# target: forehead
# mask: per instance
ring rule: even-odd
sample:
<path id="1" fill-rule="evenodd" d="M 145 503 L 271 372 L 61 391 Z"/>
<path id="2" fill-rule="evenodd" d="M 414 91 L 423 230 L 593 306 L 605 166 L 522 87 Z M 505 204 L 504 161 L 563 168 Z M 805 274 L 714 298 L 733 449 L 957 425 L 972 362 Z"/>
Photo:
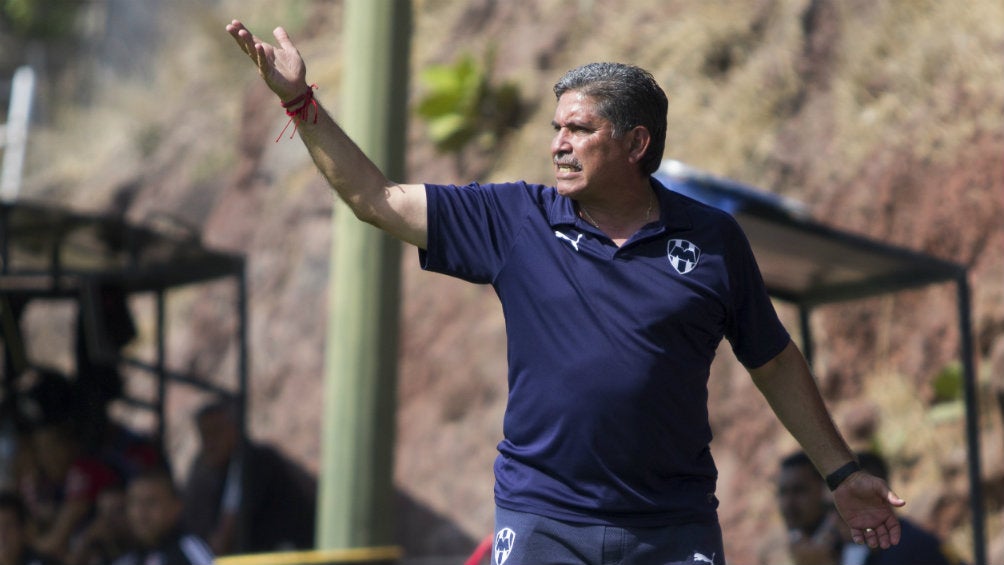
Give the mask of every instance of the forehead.
<path id="1" fill-rule="evenodd" d="M 601 116 L 599 105 L 595 98 L 586 94 L 576 91 L 567 91 L 559 98 L 554 115 L 554 123 L 559 124 L 571 122 L 608 122 Z"/>

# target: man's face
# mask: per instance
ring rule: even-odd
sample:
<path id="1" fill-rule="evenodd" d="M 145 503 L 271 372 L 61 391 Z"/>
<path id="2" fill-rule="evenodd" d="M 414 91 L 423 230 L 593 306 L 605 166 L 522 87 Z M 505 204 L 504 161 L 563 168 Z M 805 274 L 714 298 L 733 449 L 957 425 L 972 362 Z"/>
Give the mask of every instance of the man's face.
<path id="1" fill-rule="evenodd" d="M 127 511 L 131 530 L 136 539 L 145 547 L 155 547 L 161 542 L 164 536 L 176 526 L 181 510 L 181 502 L 164 481 L 153 479 L 137 479 L 129 486 L 127 494 Z"/>
<path id="2" fill-rule="evenodd" d="M 820 523 L 825 511 L 825 496 L 824 483 L 813 468 L 803 466 L 797 466 L 782 469 L 778 481 L 778 489 L 777 493 L 779 508 L 788 530 L 795 529 L 808 533 Z"/>
<path id="3" fill-rule="evenodd" d="M 625 180 L 625 175 L 637 174 L 638 167 L 636 162 L 631 161 L 628 150 L 631 142 L 626 135 L 615 139 L 613 123 L 599 115 L 597 105 L 593 98 L 575 91 L 567 91 L 559 99 L 552 123 L 555 133 L 551 146 L 551 152 L 556 174 L 556 184 L 559 194 L 570 197 L 587 196 L 606 186 L 613 186 Z"/>
<path id="4" fill-rule="evenodd" d="M 8 510 L 0 510 L 0 563 L 7 564 L 13 564 L 17 563 L 23 549 L 25 541 L 25 532 L 23 526 L 18 520 L 15 512 Z"/>

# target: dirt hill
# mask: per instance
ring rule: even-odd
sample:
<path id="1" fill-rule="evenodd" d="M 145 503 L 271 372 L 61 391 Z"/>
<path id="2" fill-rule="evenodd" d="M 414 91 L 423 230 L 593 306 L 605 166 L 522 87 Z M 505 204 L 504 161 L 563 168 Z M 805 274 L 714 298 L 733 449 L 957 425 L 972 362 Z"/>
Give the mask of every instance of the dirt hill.
<path id="1" fill-rule="evenodd" d="M 517 83 L 526 105 L 516 127 L 490 152 L 472 146 L 461 161 L 435 152 L 420 119 L 409 122 L 408 181 L 548 180 L 552 81 L 571 66 L 594 60 L 620 60 L 649 68 L 670 94 L 668 157 L 805 202 L 813 216 L 832 225 L 969 266 L 980 379 L 983 465 L 991 562 L 1003 563 L 1004 437 L 996 394 L 1004 388 L 1004 31 L 1001 2 L 778 0 L 715 2 L 688 0 L 471 1 L 415 0 L 412 101 L 424 94 L 418 71 L 468 53 L 480 61 L 494 51 L 494 79 Z M 274 142 L 286 118 L 222 28 L 234 16 L 263 34 L 282 23 L 298 41 L 320 101 L 339 113 L 342 1 L 174 1 L 94 2 L 77 66 L 48 62 L 37 127 L 32 134 L 24 196 L 83 209 L 120 212 L 136 222 L 195 231 L 208 245 L 246 254 L 249 260 L 252 436 L 275 443 L 314 470 L 317 465 L 332 199 L 298 140 Z M 492 527 L 491 468 L 505 401 L 505 333 L 493 291 L 419 271 L 413 249 L 404 249 L 396 481 L 401 496 L 400 539 L 410 555 L 465 554 Z M 818 357 L 816 374 L 841 427 L 859 445 L 878 445 L 894 464 L 894 487 L 910 501 L 904 513 L 934 529 L 972 559 L 963 421 L 959 401 L 935 403 L 934 378 L 954 371 L 959 349 L 954 286 L 937 287 L 820 309 L 813 319 Z M 725 345 L 710 378 L 721 511 L 730 563 L 753 563 L 766 531 L 780 528 L 771 483 L 777 459 L 794 447 Z M 230 288 L 216 285 L 180 290 L 171 296 L 170 366 L 227 382 L 234 369 Z M 200 398 L 181 390 L 171 395 L 170 450 L 182 470 L 195 447 L 188 415 Z M 40 356 L 60 349 L 59 316 L 49 312 L 28 317 Z M 153 344 L 149 301 L 134 304 L 142 332 L 132 349 L 147 356 Z M 785 322 L 797 328 L 797 313 L 780 303 Z"/>

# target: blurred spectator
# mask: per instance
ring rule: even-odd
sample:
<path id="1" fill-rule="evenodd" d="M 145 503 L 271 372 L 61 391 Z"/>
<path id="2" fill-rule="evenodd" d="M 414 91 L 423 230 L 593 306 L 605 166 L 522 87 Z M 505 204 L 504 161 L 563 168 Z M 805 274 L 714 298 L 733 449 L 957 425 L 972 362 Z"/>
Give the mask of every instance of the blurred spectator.
<path id="1" fill-rule="evenodd" d="M 167 469 L 152 469 L 135 476 L 127 487 L 127 513 L 129 527 L 137 544 L 137 548 L 116 559 L 112 565 L 213 565 L 213 554 L 204 540 L 183 530 L 181 523 L 182 501 Z"/>
<path id="2" fill-rule="evenodd" d="M 900 516 L 901 532 L 900 543 L 887 549 L 870 549 L 866 546 L 858 545 L 850 541 L 850 532 L 846 527 L 842 527 L 842 534 L 845 540 L 843 547 L 841 565 L 960 565 L 961 561 L 958 555 L 946 544 L 908 518 Z M 889 478 L 888 466 L 881 456 L 873 452 L 861 452 L 857 456 L 862 469 L 888 482 Z"/>
<path id="3" fill-rule="evenodd" d="M 839 526 L 842 522 L 831 504 L 829 493 L 824 481 L 806 454 L 800 451 L 781 459 L 777 482 L 777 498 L 779 509 L 785 524 L 786 534 L 769 538 L 760 549 L 759 558 L 760 565 L 839 565 L 842 542 Z"/>
<path id="4" fill-rule="evenodd" d="M 134 476 L 150 469 L 166 465 L 166 458 L 161 452 L 158 446 L 149 438 L 139 434 L 110 419 L 105 418 L 101 428 L 100 443 L 95 446 L 95 452 L 100 459 L 110 466 L 127 482 Z"/>
<path id="5" fill-rule="evenodd" d="M 133 548 L 134 544 L 127 516 L 126 491 L 122 484 L 117 484 L 103 490 L 97 497 L 95 517 L 73 542 L 71 552 L 67 562 L 71 565 L 104 565 L 123 555 Z"/>
<path id="6" fill-rule="evenodd" d="M 90 385 L 50 371 L 39 371 L 32 376 L 34 381 L 17 400 L 17 419 L 27 431 L 18 448 L 20 462 L 17 483 L 28 506 L 30 516 L 38 531 L 37 545 L 42 551 L 68 561 L 81 557 L 69 553 L 90 542 L 85 538 L 80 540 L 96 512 L 98 497 L 106 488 L 122 483 L 145 469 L 164 464 L 164 458 L 153 442 L 123 427 L 108 417 L 106 401 L 96 401 L 94 395 L 80 389 Z"/>
<path id="7" fill-rule="evenodd" d="M 58 561 L 43 556 L 34 550 L 29 543 L 29 518 L 27 509 L 23 502 L 18 495 L 12 492 L 7 491 L 0 493 L 0 565 L 59 565 Z"/>
<path id="8" fill-rule="evenodd" d="M 23 475 L 21 487 L 38 530 L 36 546 L 39 551 L 63 559 L 67 556 L 71 538 L 83 528 L 92 515 L 99 492 L 120 480 L 113 470 L 98 459 L 84 452 L 71 421 L 43 422 L 34 428 L 30 436 L 31 453 L 36 465 L 35 472 Z"/>
<path id="9" fill-rule="evenodd" d="M 193 532 L 207 539 L 216 554 L 276 551 L 294 549 L 308 549 L 313 548 L 316 501 L 316 478 L 270 446 L 242 440 L 236 404 L 231 400 L 225 399 L 208 404 L 197 412 L 196 420 L 201 442 L 200 451 L 193 462 L 185 492 L 185 525 Z"/>

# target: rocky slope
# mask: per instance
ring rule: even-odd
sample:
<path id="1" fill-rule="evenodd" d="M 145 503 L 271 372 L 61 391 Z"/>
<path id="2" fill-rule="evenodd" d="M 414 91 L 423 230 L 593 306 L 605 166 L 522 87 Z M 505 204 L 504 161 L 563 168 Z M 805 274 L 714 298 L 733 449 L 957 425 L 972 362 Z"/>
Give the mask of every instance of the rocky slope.
<path id="1" fill-rule="evenodd" d="M 1004 32 L 1004 8 L 995 0 L 961 3 L 810 0 L 688 1 L 475 1 L 417 0 L 412 69 L 495 50 L 495 77 L 517 82 L 527 104 L 518 126 L 490 155 L 473 147 L 463 162 L 435 154 L 418 119 L 409 123 L 409 181 L 523 178 L 547 183 L 552 83 L 565 69 L 590 60 L 621 59 L 650 69 L 671 95 L 667 156 L 803 201 L 815 216 L 836 226 L 969 266 L 980 377 L 984 488 L 992 562 L 1003 562 L 1004 435 L 995 394 L 1004 387 Z M 88 32 L 91 45 L 157 53 L 142 64 L 119 64 L 95 47 L 84 73 L 61 70 L 42 92 L 40 125 L 33 133 L 25 195 L 86 209 L 119 211 L 134 221 L 194 230 L 209 245 L 246 254 L 249 261 L 253 436 L 281 444 L 287 452 L 316 470 L 332 199 L 297 141 L 272 142 L 285 122 L 281 110 L 221 28 L 236 15 L 264 34 L 281 22 L 299 42 L 321 102 L 338 112 L 341 1 L 135 2 L 163 12 L 129 22 L 110 0 Z M 411 555 L 464 554 L 491 528 L 491 466 L 505 398 L 505 336 L 492 290 L 419 272 L 412 249 L 403 252 L 402 318 L 396 480 L 401 496 L 400 539 Z M 814 318 L 819 379 L 840 426 L 859 444 L 879 445 L 895 465 L 893 484 L 911 502 L 904 512 L 943 534 L 963 555 L 971 556 L 962 420 L 956 403 L 933 408 L 933 380 L 954 362 L 959 350 L 954 288 L 943 286 L 819 309 Z M 770 481 L 777 459 L 794 446 L 725 346 L 709 383 L 729 562 L 752 563 L 765 528 L 779 528 Z M 221 284 L 180 290 L 171 296 L 170 364 L 226 383 L 233 371 L 231 289 Z M 188 415 L 198 395 L 172 391 L 170 447 L 181 470 L 194 448 Z M 30 322 L 40 341 L 61 339 L 52 315 L 37 315 Z M 143 335 L 133 347 L 139 355 L 150 351 L 149 305 L 136 300 Z M 797 314 L 781 305 L 784 319 L 796 328 Z M 166 22 L 148 33 L 135 33 L 153 21 Z M 424 86 L 415 79 L 412 98 L 417 100 Z"/>

